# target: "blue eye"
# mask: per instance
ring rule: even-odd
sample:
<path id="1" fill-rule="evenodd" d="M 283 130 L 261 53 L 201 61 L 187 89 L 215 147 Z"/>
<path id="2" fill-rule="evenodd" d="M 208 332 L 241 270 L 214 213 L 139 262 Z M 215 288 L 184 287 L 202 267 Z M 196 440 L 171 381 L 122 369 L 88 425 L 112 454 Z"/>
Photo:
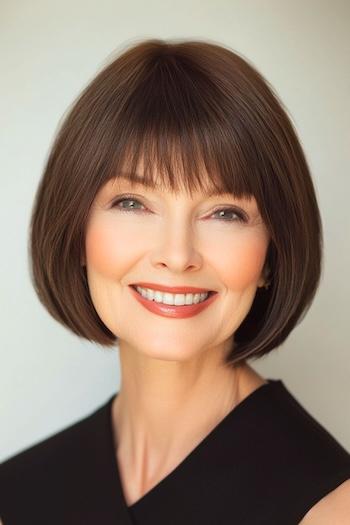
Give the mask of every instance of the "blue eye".
<path id="1" fill-rule="evenodd" d="M 128 201 L 131 202 L 138 203 L 142 205 L 142 203 L 136 199 L 129 197 L 124 197 L 120 199 L 119 199 L 112 204 L 112 207 L 116 207 L 118 203 L 119 204 L 126 201 L 127 203 Z M 126 207 L 120 207 L 121 211 L 133 211 L 138 209 L 136 208 L 128 206 Z"/>
<path id="2" fill-rule="evenodd" d="M 223 221 L 225 222 L 247 222 L 244 216 L 234 208 L 229 208 L 221 208 L 212 213 L 215 213 L 213 214 L 229 212 L 229 213 L 234 215 L 238 218 L 234 219 L 229 218 L 227 219 Z"/>
<path id="3" fill-rule="evenodd" d="M 125 212 L 135 211 L 136 212 L 143 212 L 145 211 L 134 206 L 117 206 L 125 202 L 143 205 L 139 200 L 130 195 L 131 196 L 124 196 L 120 198 L 113 202 L 112 208 L 118 207 L 120 211 Z M 225 208 L 220 208 L 214 211 L 213 215 L 220 213 L 222 214 L 225 213 L 233 214 L 236 218 L 227 218 L 219 217 L 220 222 L 241 222 L 243 223 L 248 222 L 243 213 L 231 207 Z"/>

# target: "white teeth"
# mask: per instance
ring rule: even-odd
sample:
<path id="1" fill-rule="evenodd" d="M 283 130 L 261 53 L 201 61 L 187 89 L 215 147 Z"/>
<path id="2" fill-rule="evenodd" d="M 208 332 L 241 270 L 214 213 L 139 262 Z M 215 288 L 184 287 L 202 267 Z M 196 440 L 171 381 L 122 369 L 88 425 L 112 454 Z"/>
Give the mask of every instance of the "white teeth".
<path id="1" fill-rule="evenodd" d="M 186 294 L 174 294 L 153 290 L 147 288 L 143 288 L 136 286 L 137 291 L 145 298 L 152 301 L 169 305 L 187 305 L 196 304 L 203 301 L 207 298 L 209 294 L 208 292 L 193 294 L 190 293 Z"/>

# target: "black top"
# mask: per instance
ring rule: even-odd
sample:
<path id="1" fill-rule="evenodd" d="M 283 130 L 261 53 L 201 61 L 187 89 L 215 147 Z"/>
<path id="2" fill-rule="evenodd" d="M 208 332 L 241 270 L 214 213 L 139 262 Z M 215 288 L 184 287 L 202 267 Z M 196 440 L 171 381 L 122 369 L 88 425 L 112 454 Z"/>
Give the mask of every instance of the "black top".
<path id="1" fill-rule="evenodd" d="M 267 379 L 268 383 L 262 385 L 245 398 L 220 421 L 172 472 L 132 505 L 127 506 L 123 493 L 113 441 L 111 414 L 111 404 L 117 393 L 91 414 L 52 436 L 11 457 L 0 465 L 0 514 L 5 525 L 230 525 L 297 525 L 312 506 L 350 477 L 350 455 L 329 432 L 306 411 L 289 391 L 281 380 Z"/>

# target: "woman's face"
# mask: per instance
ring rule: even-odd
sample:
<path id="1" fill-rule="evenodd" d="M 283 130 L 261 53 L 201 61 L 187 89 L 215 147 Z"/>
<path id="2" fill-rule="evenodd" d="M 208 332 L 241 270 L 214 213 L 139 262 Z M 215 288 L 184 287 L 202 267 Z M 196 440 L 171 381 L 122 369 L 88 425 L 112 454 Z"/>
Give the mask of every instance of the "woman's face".
<path id="1" fill-rule="evenodd" d="M 147 188 L 140 183 L 132 187 L 128 179 L 119 177 L 106 183 L 97 194 L 91 209 L 86 232 L 85 260 L 90 293 L 96 310 L 103 322 L 119 339 L 118 345 L 154 358 L 181 361 L 199 356 L 205 351 L 226 346 L 250 310 L 257 288 L 265 282 L 262 273 L 269 241 L 269 235 L 261 217 L 255 200 L 238 200 L 230 195 L 209 196 L 200 192 L 191 198 L 185 193 L 173 194 Z M 141 282 L 184 287 L 193 286 L 219 292 L 214 301 L 198 314 L 184 318 L 171 318 L 149 311 L 135 297 L 129 285 Z M 239 222 L 239 213 L 248 222 Z M 127 200 L 116 203 L 122 197 Z"/>

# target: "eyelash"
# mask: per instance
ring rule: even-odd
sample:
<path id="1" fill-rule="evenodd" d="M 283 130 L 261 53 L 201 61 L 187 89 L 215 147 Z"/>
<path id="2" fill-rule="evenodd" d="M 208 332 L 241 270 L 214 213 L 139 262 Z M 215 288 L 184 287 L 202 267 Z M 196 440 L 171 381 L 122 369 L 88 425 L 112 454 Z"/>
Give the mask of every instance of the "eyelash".
<path id="1" fill-rule="evenodd" d="M 247 221 L 243 214 L 242 214 L 234 208 L 230 207 L 222 207 L 224 208 L 219 208 L 213 211 L 213 214 L 221 211 L 232 212 L 237 216 L 237 219 L 227 219 L 229 220 L 222 219 L 218 219 L 222 222 L 230 222 L 228 223 L 237 222 L 246 223 Z M 111 207 L 114 208 L 120 203 L 124 201 L 133 201 L 143 205 L 141 201 L 132 195 L 125 195 L 113 202 Z M 128 213 L 131 211 L 136 212 L 140 211 L 142 214 L 143 210 L 139 210 L 131 208 L 118 208 L 120 211 Z"/>

